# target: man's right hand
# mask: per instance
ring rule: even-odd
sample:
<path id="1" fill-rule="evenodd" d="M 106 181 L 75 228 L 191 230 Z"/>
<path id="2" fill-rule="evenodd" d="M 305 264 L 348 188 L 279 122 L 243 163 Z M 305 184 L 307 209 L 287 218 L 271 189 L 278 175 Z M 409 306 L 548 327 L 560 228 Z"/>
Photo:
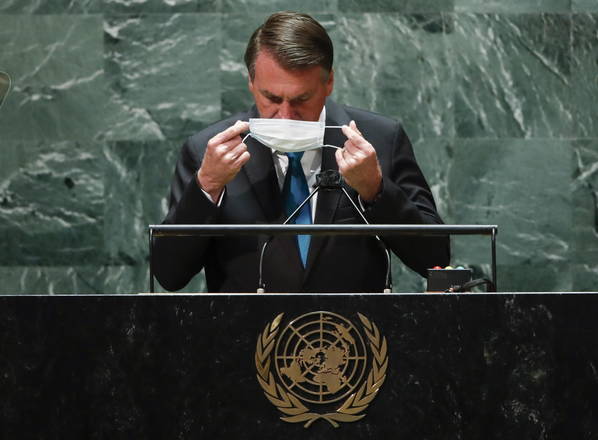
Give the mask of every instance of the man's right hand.
<path id="1" fill-rule="evenodd" d="M 203 159 L 202 164 L 197 173 L 197 181 L 200 187 L 209 194 L 214 202 L 217 202 L 226 184 L 230 182 L 250 158 L 250 154 L 247 150 L 247 146 L 242 141 L 240 134 L 249 131 L 249 122 L 237 121 L 234 125 L 219 133 L 208 141 L 207 147 Z"/>

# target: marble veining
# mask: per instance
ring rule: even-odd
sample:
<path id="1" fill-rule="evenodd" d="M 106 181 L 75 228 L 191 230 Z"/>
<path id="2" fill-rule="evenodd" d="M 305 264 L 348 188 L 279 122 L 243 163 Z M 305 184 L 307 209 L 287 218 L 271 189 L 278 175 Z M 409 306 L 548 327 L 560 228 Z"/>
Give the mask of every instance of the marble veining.
<path id="1" fill-rule="evenodd" d="M 397 0 L 306 2 L 246 0 L 4 0 L 0 6 L 0 69 L 11 73 L 14 85 L 0 112 L 0 293 L 69 293 L 136 292 L 148 290 L 146 224 L 160 222 L 167 209 L 169 184 L 180 146 L 186 137 L 214 121 L 252 105 L 242 56 L 249 33 L 273 10 L 299 8 L 316 16 L 328 30 L 335 45 L 335 100 L 399 118 L 413 143 L 414 150 L 446 223 L 498 223 L 499 287 L 503 290 L 598 290 L 598 217 L 596 181 L 598 76 L 596 72 L 598 3 L 593 0 L 502 1 L 456 0 L 429 1 Z M 488 276 L 490 250 L 487 238 L 453 237 L 453 263 L 470 265 L 478 276 Z M 393 259 L 394 290 L 402 292 L 423 290 L 423 280 Z M 206 281 L 200 275 L 188 290 L 204 290 Z"/>

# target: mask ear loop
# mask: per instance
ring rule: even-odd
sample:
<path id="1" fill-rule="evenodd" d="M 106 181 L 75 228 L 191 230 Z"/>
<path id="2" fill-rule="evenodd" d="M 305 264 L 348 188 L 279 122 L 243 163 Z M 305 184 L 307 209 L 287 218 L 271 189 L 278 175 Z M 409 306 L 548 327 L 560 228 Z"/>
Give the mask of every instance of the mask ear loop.
<path id="1" fill-rule="evenodd" d="M 337 146 L 328 144 L 324 144 L 323 143 L 322 148 L 327 147 L 331 148 L 336 149 L 342 150 L 344 148 Z M 342 129 L 342 126 L 325 126 L 325 130 L 327 128 L 333 128 Z"/>

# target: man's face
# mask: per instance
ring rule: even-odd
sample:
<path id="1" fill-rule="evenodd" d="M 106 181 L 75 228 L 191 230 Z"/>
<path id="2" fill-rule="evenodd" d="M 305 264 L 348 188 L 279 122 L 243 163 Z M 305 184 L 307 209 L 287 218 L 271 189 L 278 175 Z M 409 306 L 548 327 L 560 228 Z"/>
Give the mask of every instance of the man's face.
<path id="1" fill-rule="evenodd" d="M 254 98 L 259 113 L 262 118 L 275 118 L 311 121 L 317 121 L 324 105 L 326 97 L 331 94 L 333 87 L 333 72 L 326 78 L 322 67 L 315 66 L 299 70 L 287 70 L 282 67 L 267 52 L 259 51 L 255 63 L 255 72 L 253 80 L 249 79 L 249 88 Z"/>

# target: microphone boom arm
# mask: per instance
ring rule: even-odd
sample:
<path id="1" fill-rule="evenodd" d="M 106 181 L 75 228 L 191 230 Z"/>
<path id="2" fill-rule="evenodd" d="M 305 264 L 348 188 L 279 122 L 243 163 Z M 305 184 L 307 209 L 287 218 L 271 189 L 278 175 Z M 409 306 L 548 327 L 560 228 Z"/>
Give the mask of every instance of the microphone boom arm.
<path id="1" fill-rule="evenodd" d="M 370 225 L 360 209 L 342 185 L 342 176 L 335 170 L 325 170 L 316 176 L 317 180 L 313 190 L 308 196 L 288 217 L 282 224 L 287 225 L 300 211 L 306 203 L 308 203 L 319 190 L 336 190 L 340 189 L 350 202 L 365 224 Z M 387 268 L 386 272 L 384 293 L 391 293 L 392 286 L 391 279 L 391 256 L 387 245 L 381 239 L 377 234 L 375 237 L 384 249 L 387 262 Z M 259 276 L 257 293 L 265 293 L 265 284 L 263 281 L 263 262 L 266 249 L 274 237 L 270 235 L 263 244 L 260 254 L 259 265 Z"/>

